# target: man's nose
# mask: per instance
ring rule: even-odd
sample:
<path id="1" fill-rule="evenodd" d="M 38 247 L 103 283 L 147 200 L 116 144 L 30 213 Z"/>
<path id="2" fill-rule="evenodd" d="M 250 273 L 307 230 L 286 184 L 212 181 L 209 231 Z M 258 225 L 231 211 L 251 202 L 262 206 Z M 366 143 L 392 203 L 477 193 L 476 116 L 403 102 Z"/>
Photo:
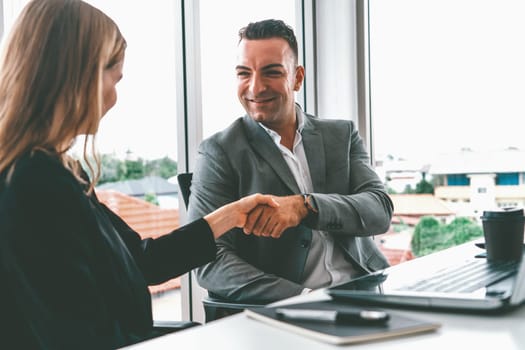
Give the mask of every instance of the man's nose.
<path id="1" fill-rule="evenodd" d="M 251 93 L 255 96 L 266 89 L 266 85 L 263 78 L 260 75 L 254 74 L 251 79 L 250 81 L 249 88 Z"/>

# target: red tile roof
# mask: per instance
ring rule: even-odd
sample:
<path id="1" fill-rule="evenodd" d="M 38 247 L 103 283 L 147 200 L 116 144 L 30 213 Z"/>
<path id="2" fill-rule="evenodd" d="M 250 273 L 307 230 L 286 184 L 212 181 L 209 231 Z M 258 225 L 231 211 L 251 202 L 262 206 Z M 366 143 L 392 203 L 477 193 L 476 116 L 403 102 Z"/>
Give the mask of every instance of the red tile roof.
<path id="1" fill-rule="evenodd" d="M 392 224 L 388 231 L 382 234 L 375 236 L 374 239 L 379 249 L 385 256 L 389 262 L 391 266 L 413 259 L 414 257 L 411 251 L 410 241 L 406 237 L 400 236 L 400 233 L 394 231 Z M 392 239 L 396 239 L 397 236 L 397 243 L 393 243 Z M 394 220 L 391 221 L 394 223 Z"/>
<path id="2" fill-rule="evenodd" d="M 164 209 L 138 198 L 132 197 L 113 190 L 97 190 L 96 193 L 99 200 L 120 216 L 127 224 L 140 234 L 142 238 L 153 238 L 161 236 L 170 232 L 179 226 L 179 214 L 178 209 Z"/>
<path id="3" fill-rule="evenodd" d="M 175 229 L 179 226 L 179 214 L 178 209 L 164 209 L 141 199 L 135 198 L 113 190 L 103 190 L 97 189 L 96 194 L 99 200 L 121 217 L 129 226 L 139 233 L 142 238 L 155 238 L 168 233 Z M 151 293 L 153 294 L 171 289 L 180 288 L 180 279 L 179 277 L 158 285 L 149 287 Z"/>
<path id="4" fill-rule="evenodd" d="M 413 259 L 414 257 L 410 249 L 406 249 L 406 250 L 394 248 L 389 248 L 382 246 L 381 245 L 380 249 L 387 259 L 392 266 Z"/>

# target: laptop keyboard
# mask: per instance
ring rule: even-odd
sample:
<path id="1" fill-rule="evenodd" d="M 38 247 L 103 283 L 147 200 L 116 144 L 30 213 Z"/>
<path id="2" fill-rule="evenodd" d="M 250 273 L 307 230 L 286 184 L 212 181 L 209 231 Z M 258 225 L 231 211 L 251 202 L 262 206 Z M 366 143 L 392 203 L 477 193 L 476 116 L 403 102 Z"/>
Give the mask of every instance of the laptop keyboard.
<path id="1" fill-rule="evenodd" d="M 471 292 L 499 281 L 507 277 L 516 273 L 520 262 L 507 261 L 493 262 L 489 263 L 484 259 L 476 259 L 468 260 L 459 265 L 447 268 L 439 271 L 425 278 L 400 288 L 401 290 L 412 291 L 451 292 Z"/>

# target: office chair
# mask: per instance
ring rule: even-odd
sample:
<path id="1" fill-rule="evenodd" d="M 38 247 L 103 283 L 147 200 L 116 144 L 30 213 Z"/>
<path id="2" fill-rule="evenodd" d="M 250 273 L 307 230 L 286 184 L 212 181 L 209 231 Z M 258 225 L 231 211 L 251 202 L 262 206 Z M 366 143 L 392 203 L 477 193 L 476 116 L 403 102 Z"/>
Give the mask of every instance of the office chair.
<path id="1" fill-rule="evenodd" d="M 253 304 L 232 302 L 217 296 L 213 296 L 209 291 L 207 296 L 202 301 L 205 313 L 205 323 L 231 315 L 242 312 L 245 308 L 251 308 L 264 307 L 264 304 Z M 177 175 L 177 179 L 179 187 L 186 209 L 188 208 L 189 200 L 191 192 L 192 172 L 187 173 L 181 173 Z"/>
<path id="2" fill-rule="evenodd" d="M 183 199 L 186 209 L 188 209 L 190 193 L 191 193 L 190 187 L 191 187 L 192 178 L 192 174 L 191 172 L 189 173 L 179 173 L 177 176 L 177 181 L 179 185 L 179 189 L 181 194 L 182 194 Z"/>

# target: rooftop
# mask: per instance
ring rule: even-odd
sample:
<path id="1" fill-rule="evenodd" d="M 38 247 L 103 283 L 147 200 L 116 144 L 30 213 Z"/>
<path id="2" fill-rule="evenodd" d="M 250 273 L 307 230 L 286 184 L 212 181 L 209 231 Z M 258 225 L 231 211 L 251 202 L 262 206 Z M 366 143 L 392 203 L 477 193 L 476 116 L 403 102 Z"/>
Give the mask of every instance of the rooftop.
<path id="1" fill-rule="evenodd" d="M 390 196 L 394 205 L 394 216 L 418 216 L 418 217 L 427 215 L 442 216 L 454 215 L 455 213 L 450 209 L 447 206 L 443 201 L 437 198 L 432 194 L 391 194 Z"/>
<path id="2" fill-rule="evenodd" d="M 105 183 L 98 186 L 97 189 L 104 190 L 114 190 L 135 197 L 141 197 L 147 194 L 155 194 L 159 195 L 174 194 L 178 194 L 178 186 L 159 176 L 149 176 L 141 179 Z"/>

